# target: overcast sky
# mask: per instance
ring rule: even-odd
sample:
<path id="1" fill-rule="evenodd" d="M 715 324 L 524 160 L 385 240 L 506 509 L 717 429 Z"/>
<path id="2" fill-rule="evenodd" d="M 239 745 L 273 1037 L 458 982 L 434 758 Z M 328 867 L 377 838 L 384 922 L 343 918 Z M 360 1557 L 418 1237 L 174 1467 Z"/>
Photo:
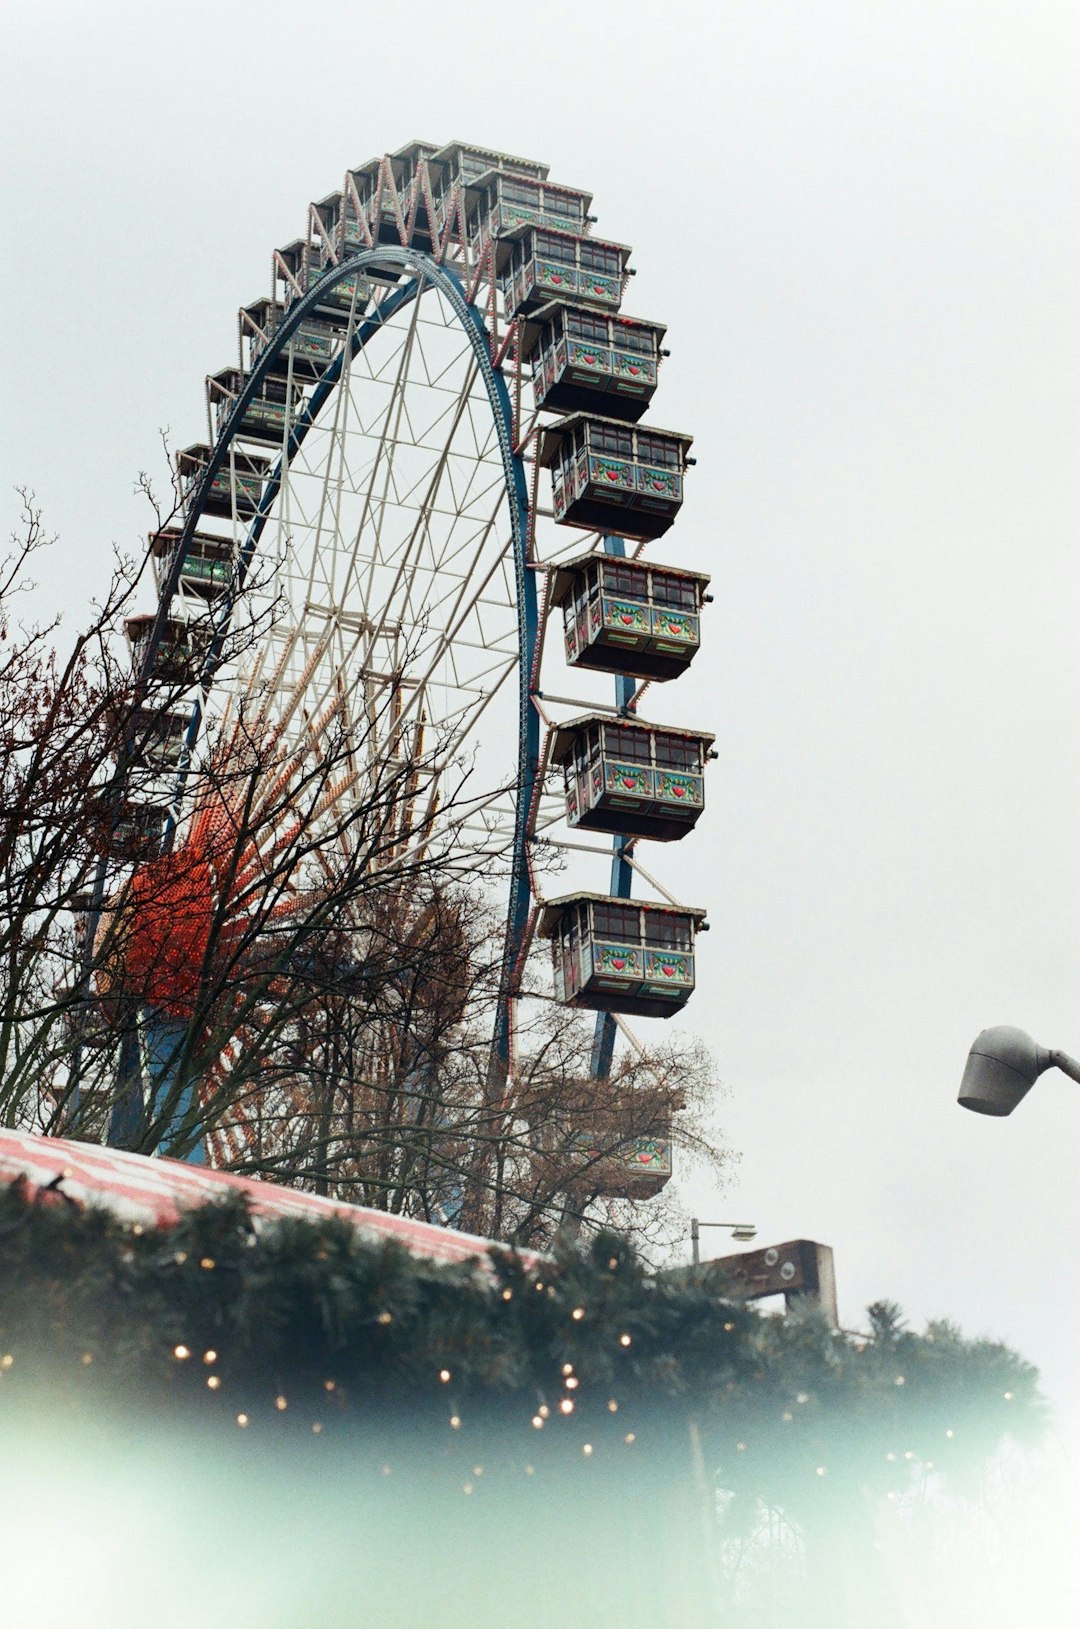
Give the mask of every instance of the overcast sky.
<path id="1" fill-rule="evenodd" d="M 132 481 L 140 468 L 160 469 L 159 425 L 182 446 L 203 436 L 202 375 L 234 359 L 236 307 L 267 290 L 270 248 L 302 231 L 306 202 L 339 186 L 344 169 L 413 138 L 466 140 L 546 160 L 556 178 L 593 189 L 599 234 L 634 244 L 637 275 L 627 309 L 671 325 L 655 419 L 696 435 L 686 506 L 662 552 L 713 572 L 716 598 L 693 673 L 649 707 L 717 731 L 707 816 L 696 836 L 652 863 L 676 893 L 710 907 L 691 1022 L 715 1050 L 728 1090 L 722 1123 L 742 1157 L 728 1192 L 690 1191 L 701 1216 L 756 1221 L 764 1241 L 808 1235 L 835 1247 L 843 1322 L 878 1295 L 1010 1340 L 1038 1365 L 1066 1417 L 1080 1349 L 1075 1267 L 1080 1220 L 1080 1092 L 1061 1075 L 1045 1077 L 1011 1121 L 989 1122 L 959 1111 L 954 1098 L 968 1043 L 985 1024 L 1019 1023 L 1045 1044 L 1080 1052 L 1078 482 L 1080 12 L 1074 3 L 925 0 L 716 0 L 712 5 L 438 5 L 132 4 L 5 1 L 2 15 L 7 302 L 0 496 L 5 532 L 17 519 L 16 482 L 32 485 L 61 541 L 44 584 L 73 627 L 105 573 L 112 541 L 135 548 L 147 522 Z"/>

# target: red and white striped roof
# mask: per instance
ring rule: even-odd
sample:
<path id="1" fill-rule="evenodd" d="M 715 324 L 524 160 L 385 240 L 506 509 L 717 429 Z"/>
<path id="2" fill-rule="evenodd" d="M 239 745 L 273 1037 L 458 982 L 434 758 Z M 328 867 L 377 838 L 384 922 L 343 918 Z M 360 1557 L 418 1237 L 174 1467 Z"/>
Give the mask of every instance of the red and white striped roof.
<path id="1" fill-rule="evenodd" d="M 394 1237 L 414 1255 L 441 1262 L 485 1261 L 492 1241 L 439 1226 L 165 1158 L 146 1156 L 85 1143 L 0 1130 L 0 1183 L 24 1177 L 33 1191 L 44 1188 L 61 1176 L 64 1194 L 79 1203 L 104 1207 L 132 1222 L 165 1226 L 175 1223 L 186 1209 L 238 1192 L 246 1195 L 255 1218 L 290 1216 L 343 1218 L 371 1242 Z"/>

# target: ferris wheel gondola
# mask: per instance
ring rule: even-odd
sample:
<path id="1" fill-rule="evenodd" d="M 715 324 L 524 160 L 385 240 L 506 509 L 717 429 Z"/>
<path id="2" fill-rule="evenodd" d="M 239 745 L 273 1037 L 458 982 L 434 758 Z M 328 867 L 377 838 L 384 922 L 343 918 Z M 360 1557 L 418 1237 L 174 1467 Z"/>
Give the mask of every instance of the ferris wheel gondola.
<path id="1" fill-rule="evenodd" d="M 681 838 L 702 808 L 709 734 L 648 725 L 636 715 L 644 685 L 682 672 L 698 648 L 707 577 L 643 559 L 644 546 L 669 531 L 681 507 L 691 437 L 645 424 L 664 350 L 665 325 L 621 315 L 630 250 L 591 235 L 590 193 L 551 182 L 545 166 L 456 142 L 441 148 L 418 142 L 347 173 L 342 189 L 310 207 L 306 233 L 273 255 L 271 293 L 240 310 L 238 363 L 207 378 L 210 438 L 177 456 L 180 513 L 151 536 L 159 606 L 128 625 L 141 693 L 170 693 L 141 736 L 159 743 L 140 783 L 166 832 L 165 853 L 149 864 L 219 887 L 217 848 L 235 833 L 239 815 L 220 790 L 253 742 L 264 749 L 254 795 L 287 826 L 290 784 L 325 738 L 361 741 L 311 817 L 340 833 L 342 811 L 413 774 L 394 854 L 446 842 L 457 872 L 501 893 L 501 968 L 491 1039 L 497 1074 L 512 1069 L 516 1004 L 533 933 L 553 939 L 558 998 L 598 1012 L 594 1072 L 610 1070 L 616 1013 L 666 1016 L 682 1008 L 694 985 L 694 941 L 705 913 L 666 897 L 627 904 L 638 841 Z M 576 849 L 591 830 L 615 835 L 610 892 L 542 899 L 540 855 Z M 130 955 L 151 955 L 168 925 L 149 906 L 131 911 Z M 232 869 L 238 899 L 257 890 L 271 823 Z M 547 678 L 564 660 L 579 686 L 597 673 L 615 676 L 615 705 Z M 228 1163 L 250 1129 L 240 1108 L 210 1147 L 215 1162 Z M 221 1050 L 225 1076 L 254 1020 L 248 1013 Z M 186 1003 L 157 995 L 177 1047 Z M 154 1042 L 143 1064 L 158 1090 L 169 1073 Z M 544 627 L 559 608 L 566 624 L 563 659 Z M 552 508 L 540 501 L 543 469 L 552 472 Z"/>

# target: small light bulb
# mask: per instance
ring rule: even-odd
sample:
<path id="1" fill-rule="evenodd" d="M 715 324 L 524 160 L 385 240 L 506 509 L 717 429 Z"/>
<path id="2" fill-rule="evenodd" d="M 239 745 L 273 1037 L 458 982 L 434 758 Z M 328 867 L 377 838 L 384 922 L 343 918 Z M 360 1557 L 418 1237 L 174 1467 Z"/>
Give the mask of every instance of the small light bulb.
<path id="1" fill-rule="evenodd" d="M 212 1373 L 207 1379 L 207 1387 L 212 1390 L 220 1389 L 221 1383 L 220 1377 Z"/>
<path id="2" fill-rule="evenodd" d="M 526 1476 L 532 1476 L 534 1473 L 534 1468 L 531 1464 L 527 1464 L 524 1468 L 524 1472 Z"/>
<path id="3" fill-rule="evenodd" d="M 902 1387 L 905 1383 L 905 1377 L 902 1375 L 898 1375 L 893 1383 L 898 1387 Z"/>
<path id="4" fill-rule="evenodd" d="M 388 1326 L 392 1321 L 392 1314 L 388 1311 L 383 1311 L 378 1314 L 377 1319 L 378 1324 L 382 1326 Z"/>
<path id="5" fill-rule="evenodd" d="M 574 1411 L 574 1404 L 572 1400 L 568 1398 L 564 1398 L 559 1404 L 559 1411 L 565 1415 L 568 1415 Z"/>
<path id="6" fill-rule="evenodd" d="M 460 1416 L 456 1415 L 451 1415 L 449 1423 L 452 1429 L 456 1430 L 460 1428 L 461 1422 Z"/>
<path id="7" fill-rule="evenodd" d="M 188 1260 L 187 1251 L 178 1251 L 174 1257 L 174 1261 L 178 1264 L 183 1265 Z"/>
<path id="8" fill-rule="evenodd" d="M 633 1444 L 636 1440 L 636 1434 L 633 1432 L 628 1432 L 624 1438 L 624 1442 L 628 1444 Z"/>
<path id="9" fill-rule="evenodd" d="M 542 1281 L 537 1281 L 535 1285 L 535 1289 L 537 1293 L 542 1293 L 544 1289 L 544 1285 Z"/>
<path id="10" fill-rule="evenodd" d="M 725 1332 L 731 1332 L 734 1330 L 735 1326 L 733 1322 L 728 1321 L 724 1323 L 723 1328 Z"/>
<path id="11" fill-rule="evenodd" d="M 806 1404 L 809 1400 L 809 1395 L 804 1392 L 797 1393 L 796 1402 L 801 1405 Z"/>
<path id="12" fill-rule="evenodd" d="M 483 1467 L 478 1465 L 473 1467 L 473 1475 L 476 1479 L 482 1477 L 483 1473 Z"/>
<path id="13" fill-rule="evenodd" d="M 575 1377 L 571 1376 L 566 1379 L 564 1383 L 567 1389 L 570 1390 L 577 1389 L 579 1385 L 579 1380 Z"/>
<path id="14" fill-rule="evenodd" d="M 203 1363 L 209 1365 L 217 1361 L 218 1353 L 213 1349 L 209 1349 L 203 1353 Z"/>
<path id="15" fill-rule="evenodd" d="M 135 1223 L 131 1230 L 134 1236 L 141 1236 L 144 1230 L 143 1225 L 139 1223 Z"/>
<path id="16" fill-rule="evenodd" d="M 387 1476 L 391 1475 L 391 1466 L 387 1463 L 383 1463 L 380 1468 L 382 1475 Z"/>
<path id="17" fill-rule="evenodd" d="M 210 1271 L 215 1269 L 216 1263 L 212 1257 L 207 1256 L 200 1259 L 200 1267 L 204 1270 Z"/>
<path id="18" fill-rule="evenodd" d="M 543 1418 L 538 1413 L 532 1417 L 532 1426 L 536 1429 L 542 1429 L 544 1424 Z"/>
<path id="19" fill-rule="evenodd" d="M 326 1392 L 331 1393 L 336 1390 L 336 1381 L 332 1379 L 328 1379 L 324 1381 L 324 1388 Z"/>
<path id="20" fill-rule="evenodd" d="M 245 1413 L 242 1412 L 237 1415 L 237 1425 L 241 1428 L 245 1428 L 249 1422 L 249 1416 Z"/>
<path id="21" fill-rule="evenodd" d="M 502 1294 L 502 1300 L 508 1302 L 513 1298 L 513 1292 L 511 1288 L 508 1287 L 503 1289 Z"/>
<path id="22" fill-rule="evenodd" d="M 573 1365 L 568 1362 L 562 1365 L 561 1373 L 565 1376 L 570 1376 L 573 1372 Z"/>
<path id="23" fill-rule="evenodd" d="M 550 1407 L 546 1403 L 540 1405 L 538 1409 L 539 1415 L 544 1419 L 550 1418 Z"/>
<path id="24" fill-rule="evenodd" d="M 784 1411 L 782 1417 L 783 1421 L 787 1423 L 792 1422 L 794 1417 L 792 1411 Z"/>
<path id="25" fill-rule="evenodd" d="M 190 1350 L 185 1344 L 178 1344 L 174 1349 L 174 1358 L 178 1360 L 186 1360 L 190 1355 Z"/>
<path id="26" fill-rule="evenodd" d="M 618 1411 L 619 1405 L 616 1399 L 610 1399 L 607 1406 L 609 1412 L 614 1413 Z"/>
<path id="27" fill-rule="evenodd" d="M 323 1429 L 321 1422 L 314 1422 L 312 1426 L 312 1432 L 315 1436 L 321 1434 Z"/>
<path id="28" fill-rule="evenodd" d="M 593 1445 L 590 1443 L 584 1443 L 582 1449 L 583 1455 L 586 1457 L 591 1457 L 593 1453 Z"/>
<path id="29" fill-rule="evenodd" d="M 466 1496 L 471 1495 L 473 1491 L 473 1483 L 465 1483 L 463 1486 L 463 1491 Z"/>
<path id="30" fill-rule="evenodd" d="M 747 1444 L 744 1442 L 736 1442 L 736 1451 L 741 1452 L 746 1451 Z"/>
<path id="31" fill-rule="evenodd" d="M 897 1457 L 895 1453 L 891 1452 L 887 1452 L 885 1455 L 886 1460 L 890 1462 L 895 1462 Z"/>
<path id="32" fill-rule="evenodd" d="M 953 1439 L 954 1435 L 954 1432 L 952 1428 L 948 1428 L 945 1432 L 946 1439 Z"/>
<path id="33" fill-rule="evenodd" d="M 824 1477 L 826 1474 L 826 1467 L 822 1466 L 818 1466 L 816 1469 L 816 1475 L 819 1477 Z"/>
<path id="34" fill-rule="evenodd" d="M 0 1358 L 0 1369 L 9 1370 L 13 1365 L 15 1360 L 13 1354 L 7 1353 Z"/>
<path id="35" fill-rule="evenodd" d="M 632 1342 L 632 1337 L 627 1333 L 622 1333 L 619 1338 L 619 1343 L 622 1347 L 626 1348 L 630 1346 Z"/>
<path id="36" fill-rule="evenodd" d="M 444 1368 L 439 1371 L 439 1377 L 442 1383 L 449 1383 L 451 1379 L 451 1370 Z"/>
<path id="37" fill-rule="evenodd" d="M 1004 1399 L 1011 1402 L 1014 1398 L 1014 1394 L 1011 1390 L 1009 1391 L 1005 1391 L 1003 1394 Z"/>
<path id="38" fill-rule="evenodd" d="M 93 1355 L 89 1352 L 85 1352 L 82 1356 L 82 1364 L 85 1366 L 90 1366 L 93 1362 Z"/>
<path id="39" fill-rule="evenodd" d="M 573 1308 L 572 1315 L 573 1320 L 580 1321 L 585 1317 L 585 1309 L 581 1307 Z"/>
<path id="40" fill-rule="evenodd" d="M 278 1395 L 275 1400 L 275 1407 L 279 1412 L 283 1412 L 287 1409 L 288 1405 L 286 1397 L 283 1395 Z"/>

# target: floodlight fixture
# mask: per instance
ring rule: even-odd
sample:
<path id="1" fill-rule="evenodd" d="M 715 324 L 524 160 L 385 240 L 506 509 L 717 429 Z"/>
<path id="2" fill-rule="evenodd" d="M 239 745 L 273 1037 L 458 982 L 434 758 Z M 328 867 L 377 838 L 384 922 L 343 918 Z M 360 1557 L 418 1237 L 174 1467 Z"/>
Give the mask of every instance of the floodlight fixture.
<path id="1" fill-rule="evenodd" d="M 1040 1047 L 1026 1032 L 1011 1026 L 995 1026 L 981 1031 L 971 1047 L 964 1070 L 958 1098 L 961 1106 L 984 1115 L 1004 1117 L 1013 1111 L 1040 1075 L 1048 1069 L 1057 1068 L 1074 1080 L 1080 1083 L 1080 1063 L 1063 1052 Z"/>

